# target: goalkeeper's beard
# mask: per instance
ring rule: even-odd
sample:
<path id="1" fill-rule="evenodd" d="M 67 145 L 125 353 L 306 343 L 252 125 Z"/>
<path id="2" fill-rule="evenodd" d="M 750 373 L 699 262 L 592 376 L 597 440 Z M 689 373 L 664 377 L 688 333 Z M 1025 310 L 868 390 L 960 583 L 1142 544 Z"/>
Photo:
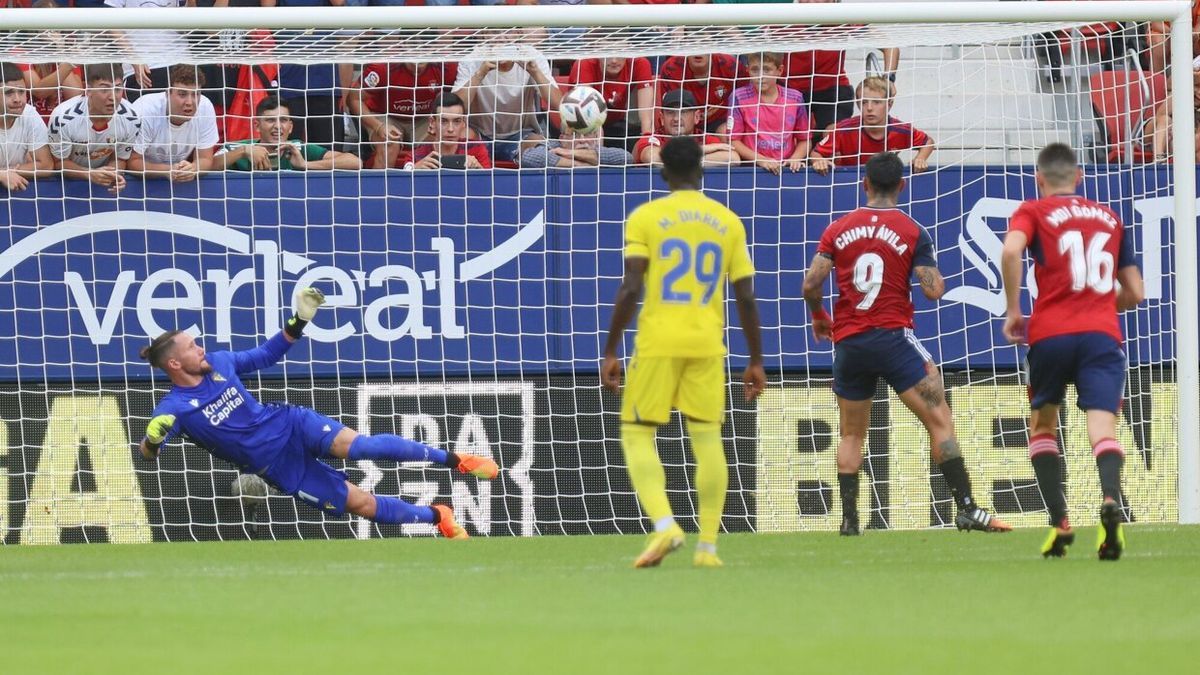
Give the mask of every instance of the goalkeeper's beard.
<path id="1" fill-rule="evenodd" d="M 210 363 L 205 359 L 198 364 L 196 368 L 191 370 L 185 369 L 184 372 L 190 376 L 202 376 L 211 373 L 213 369 Z"/>

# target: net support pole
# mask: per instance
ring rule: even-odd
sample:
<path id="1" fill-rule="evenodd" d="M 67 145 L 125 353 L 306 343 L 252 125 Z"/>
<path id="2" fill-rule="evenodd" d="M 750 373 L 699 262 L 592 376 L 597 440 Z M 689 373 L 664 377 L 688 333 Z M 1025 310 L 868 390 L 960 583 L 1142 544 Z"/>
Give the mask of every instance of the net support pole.
<path id="1" fill-rule="evenodd" d="M 1171 68 L 1173 119 L 1174 130 L 1172 143 L 1175 199 L 1174 217 L 1176 244 L 1173 248 L 1176 274 L 1176 377 L 1178 396 L 1178 424 L 1179 436 L 1178 479 L 1179 519 L 1181 523 L 1200 523 L 1200 289 L 1197 253 L 1195 134 L 1192 95 L 1192 31 L 1190 10 L 1180 13 L 1171 23 Z"/>

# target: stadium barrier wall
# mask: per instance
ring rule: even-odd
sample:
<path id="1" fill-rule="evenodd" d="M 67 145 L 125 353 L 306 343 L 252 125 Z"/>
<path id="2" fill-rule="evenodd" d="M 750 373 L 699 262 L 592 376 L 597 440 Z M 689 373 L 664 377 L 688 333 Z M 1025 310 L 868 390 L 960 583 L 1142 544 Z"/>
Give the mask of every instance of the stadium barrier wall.
<path id="1" fill-rule="evenodd" d="M 336 376 L 351 362 L 365 375 L 505 374 L 595 371 L 621 271 L 624 216 L 663 185 L 645 170 L 408 174 L 223 176 L 192 184 L 134 183 L 118 198 L 86 182 L 37 182 L 31 190 L 9 196 L 0 220 L 0 381 L 139 379 L 147 375 L 135 356 L 148 337 L 174 326 L 202 332 L 210 348 L 246 349 L 278 330 L 295 288 L 318 284 L 326 290 L 330 303 L 309 329 L 308 338 L 274 374 Z M 950 290 L 937 306 L 918 298 L 916 332 L 945 367 L 1016 367 L 1019 350 L 1006 346 L 1000 331 L 1003 299 L 998 273 L 1000 246 L 1009 213 L 1034 191 L 1031 176 L 1008 169 L 951 168 L 912 178 L 902 207 L 931 231 Z M 834 179 L 803 173 L 775 177 L 760 170 L 710 172 L 704 188 L 739 213 L 747 223 L 764 325 L 764 351 L 782 369 L 827 369 L 832 363 L 830 346 L 812 344 L 799 292 L 804 270 L 829 219 L 864 203 L 857 181 L 842 170 Z M 1132 227 L 1143 266 L 1150 306 L 1169 305 L 1175 297 L 1170 253 L 1172 205 L 1166 168 L 1130 168 L 1088 178 L 1087 193 L 1114 207 Z M 1169 312 L 1131 312 L 1129 355 L 1134 363 L 1170 361 L 1174 356 Z M 738 330 L 730 332 L 733 366 L 740 367 L 746 352 Z"/>
<path id="2" fill-rule="evenodd" d="M 0 445 L 0 522 L 6 543 L 305 537 L 371 537 L 422 532 L 322 516 L 274 495 L 252 510 L 234 495 L 235 471 L 194 447 L 170 447 L 155 469 L 130 454 L 162 386 L 135 357 L 148 336 L 167 326 L 196 326 L 209 349 L 250 347 L 278 328 L 293 288 L 319 283 L 334 301 L 284 363 L 247 382 L 261 398 L 310 405 L 366 432 L 392 431 L 497 455 L 507 472 L 492 485 L 450 481 L 444 471 L 359 463 L 345 467 L 353 481 L 382 493 L 451 500 L 475 534 L 640 532 L 643 524 L 616 444 L 616 398 L 600 391 L 595 375 L 599 345 L 621 269 L 621 226 L 625 213 L 661 186 L 648 170 L 610 172 L 228 176 L 190 186 L 134 182 L 118 200 L 86 183 L 37 182 L 30 192 L 9 196 L 0 217 Z M 705 188 L 746 218 L 757 268 L 769 363 L 783 370 L 783 384 L 750 409 L 734 396 L 724 432 L 732 476 L 724 526 L 732 531 L 836 528 L 833 435 L 837 423 L 828 388 L 829 347 L 810 348 L 799 292 L 801 274 L 830 215 L 848 211 L 862 201 L 853 177 L 783 176 L 737 170 L 710 174 Z M 960 434 L 973 449 L 975 483 L 1000 513 L 1024 514 L 1039 501 L 1025 457 L 1023 396 L 1012 374 L 1018 353 L 999 338 L 998 246 L 1007 215 L 1034 186 L 1010 170 L 961 169 L 912 178 L 905 209 L 930 227 L 953 292 L 937 309 L 922 304 L 916 331 L 947 368 L 951 401 L 979 397 L 996 416 L 960 416 Z M 1121 441 L 1131 452 L 1126 487 L 1139 519 L 1177 519 L 1177 443 L 1164 421 L 1174 417 L 1177 394 L 1170 368 L 1135 367 L 1171 360 L 1170 313 L 1138 312 L 1133 346 L 1135 405 L 1126 410 Z M 882 390 L 869 441 L 867 500 L 873 526 L 923 527 L 947 522 L 951 504 L 939 477 L 931 481 L 918 432 Z M 1137 168 L 1088 179 L 1088 192 L 1112 204 L 1134 228 L 1152 303 L 1172 303 L 1170 195 L 1166 170 Z M 693 516 L 679 422 L 664 431 L 664 457 L 677 513 Z M 1068 454 L 1068 495 L 1094 492 L 1090 455 Z M 734 369 L 745 351 L 733 332 Z"/>

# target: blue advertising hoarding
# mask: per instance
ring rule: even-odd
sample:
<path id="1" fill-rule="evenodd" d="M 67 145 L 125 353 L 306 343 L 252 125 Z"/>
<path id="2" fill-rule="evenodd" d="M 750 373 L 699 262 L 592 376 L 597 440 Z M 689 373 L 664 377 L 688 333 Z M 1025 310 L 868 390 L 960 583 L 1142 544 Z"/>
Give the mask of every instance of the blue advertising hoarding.
<path id="1" fill-rule="evenodd" d="M 0 381 L 46 381 L 145 378 L 149 373 L 136 357 L 148 336 L 178 326 L 201 334 L 208 349 L 247 348 L 279 329 L 296 288 L 317 284 L 331 301 L 290 357 L 274 371 L 313 376 L 511 375 L 595 371 L 622 265 L 622 226 L 626 213 L 665 188 L 652 170 L 641 168 L 575 172 L 383 173 L 223 175 L 188 184 L 133 181 L 120 197 L 83 182 L 40 181 L 24 192 L 0 197 Z M 910 178 L 901 206 L 930 230 L 950 290 L 940 303 L 917 302 L 916 332 L 946 368 L 1015 368 L 1020 356 L 999 334 L 1003 302 L 999 281 L 999 247 L 1008 215 L 1021 200 L 1035 195 L 1031 171 L 1016 167 L 980 168 L 961 167 Z M 823 371 L 831 365 L 830 346 L 812 343 L 799 285 L 823 229 L 835 217 L 864 203 L 855 170 L 841 170 L 828 178 L 805 172 L 778 177 L 752 168 L 709 172 L 704 189 L 744 218 L 752 247 L 768 367 Z M 1125 317 L 1132 361 L 1157 363 L 1173 359 L 1170 174 L 1166 168 L 1146 167 L 1090 173 L 1083 193 L 1112 205 L 1131 227 L 1147 279 L 1148 303 Z M 746 355 L 738 330 L 729 331 L 734 368 Z"/>

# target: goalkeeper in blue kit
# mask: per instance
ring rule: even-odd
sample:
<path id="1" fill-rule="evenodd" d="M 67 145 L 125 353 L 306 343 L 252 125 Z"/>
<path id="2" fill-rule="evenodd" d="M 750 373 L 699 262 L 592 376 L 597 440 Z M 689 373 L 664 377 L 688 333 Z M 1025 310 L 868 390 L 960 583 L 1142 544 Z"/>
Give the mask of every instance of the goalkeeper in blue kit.
<path id="1" fill-rule="evenodd" d="M 325 299 L 321 292 L 310 287 L 300 293 L 297 311 L 282 331 L 258 347 L 244 351 L 207 353 L 191 335 L 179 330 L 166 331 L 141 350 L 140 357 L 167 374 L 174 385 L 154 409 L 139 450 L 146 459 L 157 458 L 161 445 L 173 436 L 182 435 L 221 459 L 231 462 L 243 472 L 257 474 L 283 492 L 323 512 L 335 515 L 351 513 L 378 523 L 434 523 L 443 537 L 464 540 L 468 536 L 447 505 L 416 506 L 398 498 L 372 495 L 348 480 L 346 475 L 318 459 L 322 457 L 356 460 L 430 461 L 482 479 L 494 479 L 499 469 L 492 459 L 444 451 L 391 434 L 362 435 L 332 419 L 305 408 L 284 404 L 262 404 L 248 393 L 238 376 L 275 365 L 298 339 Z"/>

